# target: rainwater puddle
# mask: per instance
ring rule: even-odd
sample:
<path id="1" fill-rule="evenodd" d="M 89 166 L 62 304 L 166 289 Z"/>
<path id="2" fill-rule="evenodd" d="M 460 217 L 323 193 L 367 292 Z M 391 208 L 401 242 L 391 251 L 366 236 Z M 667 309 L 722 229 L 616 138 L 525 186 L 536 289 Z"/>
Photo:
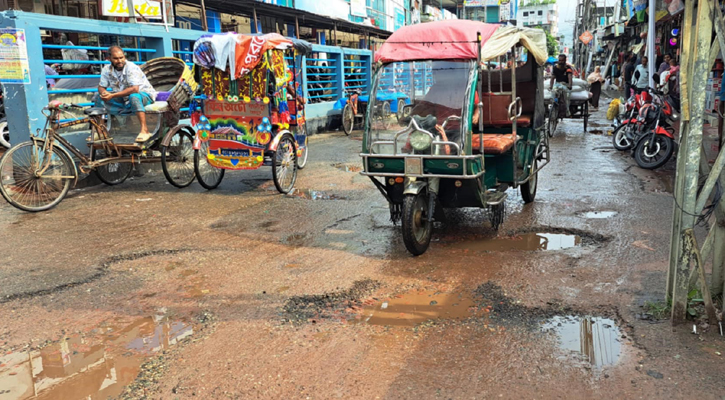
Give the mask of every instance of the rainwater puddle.
<path id="1" fill-rule="evenodd" d="M 333 167 L 337 169 L 341 170 L 345 172 L 360 172 L 362 169 L 362 167 L 357 165 L 352 165 L 339 163 L 337 164 L 332 164 Z"/>
<path id="2" fill-rule="evenodd" d="M 618 360 L 621 352 L 621 332 L 613 320 L 599 317 L 557 316 L 546 321 L 542 326 L 543 332 L 554 332 L 557 336 L 559 348 L 564 351 L 573 353 L 581 357 L 594 367 L 599 368 L 610 365 L 614 365 Z"/>
<path id="3" fill-rule="evenodd" d="M 586 212 L 581 214 L 582 217 L 589 219 L 603 219 L 610 218 L 618 214 L 617 212 L 613 211 L 593 211 L 589 212 Z"/>
<path id="4" fill-rule="evenodd" d="M 124 387 L 135 380 L 144 361 L 157 353 L 174 345 L 183 339 L 193 334 L 192 325 L 183 322 L 171 320 L 163 316 L 154 316 L 136 320 L 128 324 L 110 322 L 90 332 L 84 336 L 72 335 L 39 350 L 14 352 L 0 356 L 0 387 L 5 391 L 0 398 L 5 399 L 24 399 L 31 398 L 54 399 L 104 399 L 117 396 L 122 392 Z"/>
<path id="5" fill-rule="evenodd" d="M 373 325 L 396 326 L 414 326 L 429 320 L 461 320 L 473 316 L 473 310 L 476 305 L 470 296 L 458 293 L 442 293 L 434 291 L 417 291 L 396 296 L 391 299 L 380 302 L 364 307 L 362 316 L 359 322 Z"/>
<path id="6" fill-rule="evenodd" d="M 544 251 L 559 250 L 581 246 L 582 241 L 580 236 L 572 234 L 546 233 L 526 233 L 511 237 L 501 238 L 493 238 L 474 241 L 469 241 L 457 243 L 451 246 L 455 249 L 465 249 L 473 251 Z"/>
<path id="7" fill-rule="evenodd" d="M 287 196 L 301 198 L 309 200 L 346 200 L 346 198 L 344 197 L 332 194 L 329 194 L 323 191 L 317 191 L 309 189 L 303 189 L 301 190 L 297 189 Z"/>

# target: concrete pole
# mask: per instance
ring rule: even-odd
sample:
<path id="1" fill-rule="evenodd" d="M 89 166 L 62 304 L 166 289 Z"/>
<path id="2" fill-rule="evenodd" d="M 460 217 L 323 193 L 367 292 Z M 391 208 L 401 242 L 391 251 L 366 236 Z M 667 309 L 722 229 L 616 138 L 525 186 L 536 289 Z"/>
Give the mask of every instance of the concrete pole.
<path id="1" fill-rule="evenodd" d="M 655 43 L 656 36 L 655 29 L 655 18 L 656 0 L 649 0 L 648 23 L 647 46 L 648 59 L 649 83 L 649 87 L 655 87 L 654 82 L 653 76 L 656 70 L 655 68 L 656 64 Z"/>

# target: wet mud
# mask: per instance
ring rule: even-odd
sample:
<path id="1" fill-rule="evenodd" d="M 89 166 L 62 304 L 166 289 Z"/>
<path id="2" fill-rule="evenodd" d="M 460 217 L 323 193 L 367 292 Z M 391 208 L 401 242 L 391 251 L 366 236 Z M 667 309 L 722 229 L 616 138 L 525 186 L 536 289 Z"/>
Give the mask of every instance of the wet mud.
<path id="1" fill-rule="evenodd" d="M 291 297 L 287 300 L 282 308 L 281 318 L 283 322 L 300 323 L 310 322 L 315 323 L 324 319 L 329 319 L 346 320 L 352 316 L 343 314 L 346 310 L 351 311 L 360 309 L 365 299 L 372 294 L 374 290 L 380 287 L 380 283 L 373 280 L 367 279 L 354 282 L 351 288 L 343 290 L 316 295 L 308 295 Z"/>

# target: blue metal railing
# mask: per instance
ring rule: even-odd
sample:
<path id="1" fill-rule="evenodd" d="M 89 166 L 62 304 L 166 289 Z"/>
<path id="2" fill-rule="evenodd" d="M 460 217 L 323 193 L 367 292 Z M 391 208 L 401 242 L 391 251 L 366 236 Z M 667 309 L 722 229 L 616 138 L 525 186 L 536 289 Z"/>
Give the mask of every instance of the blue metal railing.
<path id="1" fill-rule="evenodd" d="M 93 50 L 99 50 L 104 51 L 108 49 L 108 47 L 94 46 L 88 46 L 66 45 L 54 45 L 44 44 L 41 48 L 48 49 L 70 49 Z M 147 53 L 155 53 L 157 50 L 153 49 L 127 48 L 121 48 L 124 52 Z"/>

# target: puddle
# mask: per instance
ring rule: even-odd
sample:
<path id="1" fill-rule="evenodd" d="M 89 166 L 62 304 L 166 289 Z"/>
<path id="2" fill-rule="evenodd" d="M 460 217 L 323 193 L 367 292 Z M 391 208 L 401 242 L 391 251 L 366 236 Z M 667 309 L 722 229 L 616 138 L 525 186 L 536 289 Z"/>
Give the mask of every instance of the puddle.
<path id="1" fill-rule="evenodd" d="M 581 246 L 582 240 L 580 236 L 572 234 L 548 233 L 526 233 L 511 237 L 501 238 L 494 238 L 456 243 L 450 246 L 455 249 L 464 249 L 474 251 L 544 251 L 559 250 Z"/>
<path id="2" fill-rule="evenodd" d="M 543 332 L 554 332 L 557 336 L 559 348 L 567 352 L 575 353 L 596 368 L 616 364 L 621 352 L 621 332 L 612 319 L 597 317 L 557 316 L 546 321 L 542 326 Z"/>
<path id="3" fill-rule="evenodd" d="M 618 214 L 617 212 L 613 211 L 593 211 L 589 212 L 586 212 L 581 214 L 582 217 L 590 219 L 604 219 L 612 217 Z"/>
<path id="4" fill-rule="evenodd" d="M 126 386 L 135 380 L 144 361 L 155 354 L 174 345 L 184 338 L 193 334 L 192 325 L 183 322 L 171 320 L 164 316 L 154 316 L 136 320 L 128 324 L 110 322 L 93 330 L 84 336 L 72 335 L 39 350 L 15 352 L 0 356 L 0 387 L 5 391 L 0 398 L 5 399 L 25 399 L 30 398 L 53 399 L 104 399 L 118 396 Z"/>
<path id="5" fill-rule="evenodd" d="M 362 169 L 362 167 L 357 165 L 352 165 L 339 163 L 337 164 L 332 164 L 333 167 L 340 170 L 347 172 L 360 172 Z"/>
<path id="6" fill-rule="evenodd" d="M 590 135 L 591 134 L 600 135 L 604 133 L 603 131 L 598 129 L 593 129 L 595 130 L 589 130 Z"/>
<path id="7" fill-rule="evenodd" d="M 473 316 L 473 310 L 475 304 L 471 297 L 462 294 L 452 293 L 442 293 L 434 291 L 417 291 L 397 296 L 363 308 L 363 312 L 359 322 L 373 325 L 396 326 L 414 326 L 429 320 L 461 320 Z"/>
<path id="8" fill-rule="evenodd" d="M 317 191 L 309 189 L 295 189 L 292 193 L 287 196 L 291 197 L 295 197 L 310 200 L 346 200 L 345 197 L 333 194 L 329 194 L 323 191 Z"/>

